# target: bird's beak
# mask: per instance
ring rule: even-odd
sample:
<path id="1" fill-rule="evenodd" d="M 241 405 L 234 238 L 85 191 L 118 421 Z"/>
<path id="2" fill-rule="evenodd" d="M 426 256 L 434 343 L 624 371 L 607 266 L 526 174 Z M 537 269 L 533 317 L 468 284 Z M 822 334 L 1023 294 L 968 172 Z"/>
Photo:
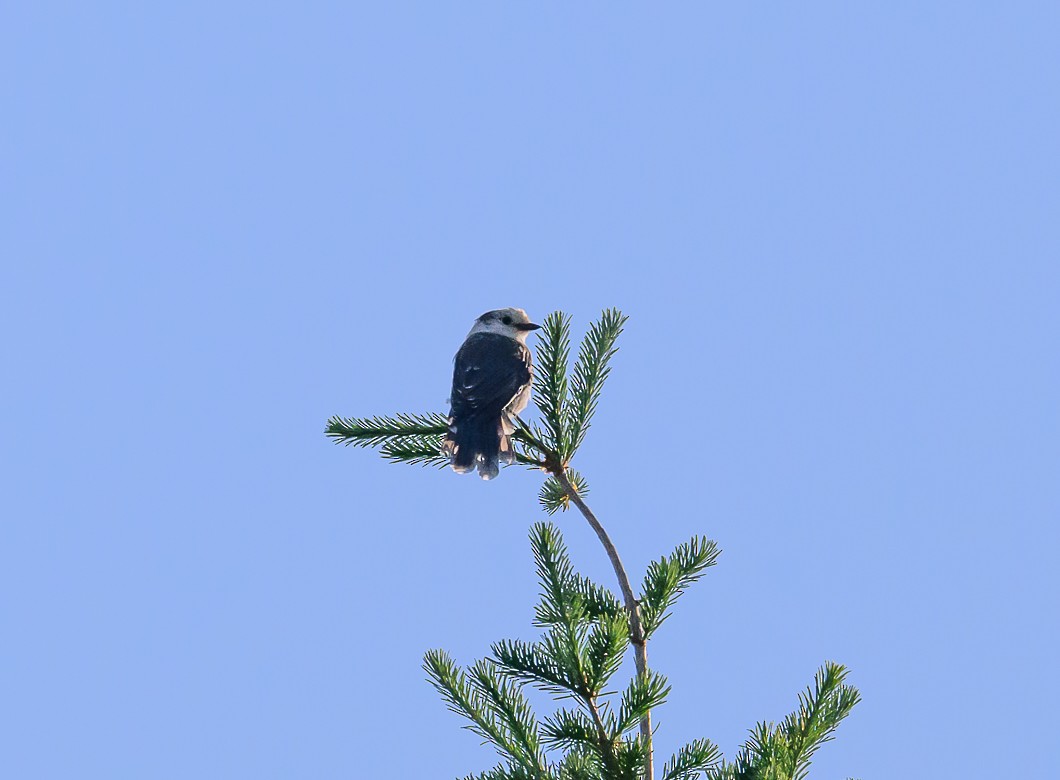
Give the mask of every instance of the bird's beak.
<path id="1" fill-rule="evenodd" d="M 519 324 L 515 326 L 518 330 L 527 331 L 531 331 L 536 330 L 541 328 L 542 326 L 537 324 L 531 323 L 526 323 L 524 324 Z"/>

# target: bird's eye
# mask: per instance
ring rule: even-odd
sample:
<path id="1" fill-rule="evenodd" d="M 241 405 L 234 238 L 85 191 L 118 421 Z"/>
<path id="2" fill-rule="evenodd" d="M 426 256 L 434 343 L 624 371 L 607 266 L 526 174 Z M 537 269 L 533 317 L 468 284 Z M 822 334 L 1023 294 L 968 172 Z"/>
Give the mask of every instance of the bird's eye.
<path id="1" fill-rule="evenodd" d="M 502 320 L 504 324 L 509 325 L 512 323 L 512 318 L 509 316 L 503 316 Z"/>

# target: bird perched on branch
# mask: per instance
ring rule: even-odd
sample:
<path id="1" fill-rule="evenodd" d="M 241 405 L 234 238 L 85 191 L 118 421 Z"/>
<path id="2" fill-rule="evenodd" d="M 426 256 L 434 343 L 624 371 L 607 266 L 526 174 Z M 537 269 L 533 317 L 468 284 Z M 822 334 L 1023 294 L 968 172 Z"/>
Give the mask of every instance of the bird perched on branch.
<path id="1" fill-rule="evenodd" d="M 528 333 L 541 327 L 531 322 L 525 311 L 516 307 L 489 311 L 478 318 L 455 357 L 448 429 L 441 450 L 449 456 L 452 468 L 459 473 L 465 473 L 476 467 L 481 478 L 488 480 L 498 475 L 500 462 L 510 465 L 516 459 L 510 437 L 515 430 L 514 417 L 525 408 L 531 395 L 532 375 L 531 354 L 525 343 Z"/>

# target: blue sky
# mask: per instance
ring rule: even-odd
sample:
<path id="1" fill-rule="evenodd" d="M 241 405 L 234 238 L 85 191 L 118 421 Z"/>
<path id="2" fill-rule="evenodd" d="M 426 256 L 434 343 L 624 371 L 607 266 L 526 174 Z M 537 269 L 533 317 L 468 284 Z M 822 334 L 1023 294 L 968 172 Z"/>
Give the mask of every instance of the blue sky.
<path id="1" fill-rule="evenodd" d="M 529 638 L 535 587 L 526 532 L 537 518 L 538 475 L 512 468 L 494 482 L 385 463 L 370 453 L 333 447 L 321 434 L 327 416 L 445 410 L 452 356 L 475 316 L 501 305 L 571 313 L 576 333 L 610 305 L 631 317 L 598 416 L 576 463 L 635 580 L 648 562 L 694 534 L 708 534 L 725 550 L 719 564 L 682 602 L 649 651 L 675 691 L 657 714 L 659 754 L 704 735 L 732 754 L 756 720 L 783 718 L 824 659 L 846 663 L 865 700 L 817 758 L 811 777 L 1043 777 L 1055 770 L 1060 441 L 1060 114 L 1055 3 L 813 3 L 791 7 L 457 4 L 194 4 L 14 4 L 0 18 L 0 321 L 6 334 L 0 544 L 0 776 L 24 778 L 460 777 L 495 760 L 437 699 L 419 667 L 423 650 L 441 646 L 468 663 L 502 637 Z M 579 516 L 558 517 L 578 568 L 611 586 L 608 563 Z"/>

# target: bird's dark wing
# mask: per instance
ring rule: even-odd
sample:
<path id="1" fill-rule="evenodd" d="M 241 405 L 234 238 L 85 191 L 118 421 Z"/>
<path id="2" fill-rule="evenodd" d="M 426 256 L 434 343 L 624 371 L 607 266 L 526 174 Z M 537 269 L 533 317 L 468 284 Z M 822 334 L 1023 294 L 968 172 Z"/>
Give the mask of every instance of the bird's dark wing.
<path id="1" fill-rule="evenodd" d="M 455 356 L 453 384 L 450 401 L 452 408 L 451 415 L 458 418 L 474 415 L 498 415 L 531 380 L 531 361 L 529 349 L 514 339 L 491 333 L 479 333 L 469 337 Z"/>

